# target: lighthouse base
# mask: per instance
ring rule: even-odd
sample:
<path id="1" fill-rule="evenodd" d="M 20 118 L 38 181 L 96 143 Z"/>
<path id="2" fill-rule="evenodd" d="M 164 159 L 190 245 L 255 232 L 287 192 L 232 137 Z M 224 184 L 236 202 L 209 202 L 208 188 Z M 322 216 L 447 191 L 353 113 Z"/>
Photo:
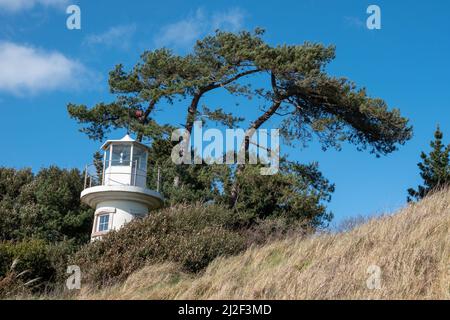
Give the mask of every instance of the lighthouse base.
<path id="1" fill-rule="evenodd" d="M 149 189 L 132 186 L 95 186 L 97 187 L 88 188 L 83 191 L 81 195 L 81 201 L 96 209 L 95 212 L 94 222 L 91 236 L 91 240 L 95 240 L 100 239 L 111 230 L 117 230 L 127 223 L 136 218 L 140 218 L 146 216 L 150 210 L 161 207 L 163 203 L 163 197 L 158 193 Z"/>
<path id="2" fill-rule="evenodd" d="M 92 231 L 91 240 L 99 239 L 111 230 L 117 230 L 127 223 L 136 218 L 141 218 L 147 215 L 149 211 L 147 206 L 138 202 L 122 200 L 111 200 L 98 203 L 96 207 L 94 222 Z M 106 230 L 100 230 L 99 228 L 100 218 L 98 217 L 108 215 L 108 226 Z"/>

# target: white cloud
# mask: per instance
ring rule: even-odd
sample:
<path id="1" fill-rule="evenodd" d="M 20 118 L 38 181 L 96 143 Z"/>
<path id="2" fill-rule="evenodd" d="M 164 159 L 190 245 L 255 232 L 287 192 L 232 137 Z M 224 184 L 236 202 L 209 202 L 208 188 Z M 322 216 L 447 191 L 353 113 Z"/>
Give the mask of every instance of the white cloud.
<path id="1" fill-rule="evenodd" d="M 10 12 L 18 12 L 18 11 L 30 9 L 37 5 L 41 5 L 49 7 L 62 7 L 68 4 L 69 0 L 0 0 L 0 8 Z"/>
<path id="2" fill-rule="evenodd" d="M 131 39 L 137 29 L 135 24 L 130 25 L 124 25 L 112 27 L 103 33 L 99 34 L 88 35 L 84 40 L 84 44 L 93 45 L 103 45 L 109 47 L 118 47 L 124 49 L 129 48 Z"/>
<path id="3" fill-rule="evenodd" d="M 242 28 L 245 14 L 240 8 L 234 8 L 224 12 L 217 12 L 209 14 L 202 9 L 197 9 L 195 14 L 176 22 L 167 25 L 160 30 L 159 35 L 155 37 L 154 42 L 157 47 L 168 47 L 185 48 L 190 46 L 199 38 L 203 35 L 218 29 L 230 31 L 237 31 Z"/>
<path id="4" fill-rule="evenodd" d="M 213 30 L 220 29 L 231 31 L 237 31 L 242 28 L 244 21 L 245 14 L 241 9 L 237 8 L 233 8 L 228 11 L 219 13 L 215 13 L 212 17 L 212 26 Z"/>
<path id="5" fill-rule="evenodd" d="M 60 89 L 71 89 L 80 87 L 83 82 L 87 83 L 93 75 L 80 63 L 70 59 L 58 52 L 49 52 L 29 46 L 16 44 L 11 42 L 0 42 L 0 91 L 6 92 L 21 96 L 25 94 L 35 94 L 42 91 L 48 91 Z"/>

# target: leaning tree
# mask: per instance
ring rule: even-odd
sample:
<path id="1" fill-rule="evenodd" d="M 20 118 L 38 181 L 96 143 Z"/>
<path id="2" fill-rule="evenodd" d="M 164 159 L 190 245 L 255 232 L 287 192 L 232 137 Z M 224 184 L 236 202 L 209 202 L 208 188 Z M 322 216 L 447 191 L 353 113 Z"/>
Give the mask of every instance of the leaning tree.
<path id="1" fill-rule="evenodd" d="M 186 103 L 185 128 L 189 134 L 196 119 L 209 119 L 233 128 L 243 119 L 236 116 L 233 108 L 211 108 L 201 103 L 206 94 L 226 90 L 231 94 L 258 99 L 260 112 L 254 119 L 249 119 L 247 132 L 260 128 L 270 119 L 278 123 L 281 135 L 287 143 L 304 145 L 316 136 L 324 148 L 333 147 L 339 149 L 344 141 L 353 144 L 360 150 L 368 149 L 377 156 L 385 155 L 394 151 L 411 137 L 412 129 L 407 119 L 401 116 L 398 109 L 389 109 L 385 101 L 368 96 L 365 88 L 360 88 L 350 80 L 331 76 L 325 68 L 335 57 L 335 47 L 309 42 L 299 45 L 285 45 L 273 46 L 263 40 L 263 30 L 257 29 L 253 32 L 232 33 L 219 31 L 198 41 L 190 54 L 177 55 L 166 49 L 143 52 L 140 60 L 131 71 L 125 71 L 122 65 L 116 66 L 109 76 L 110 91 L 116 96 L 113 102 L 98 104 L 90 108 L 84 105 L 69 104 L 68 109 L 71 116 L 85 126 L 81 129 L 94 139 L 102 139 L 110 129 L 125 128 L 135 133 L 139 139 L 161 139 L 173 126 L 158 123 L 154 111 L 158 108 L 165 108 L 176 100 Z M 235 203 L 240 189 L 236 178 L 230 196 L 231 204 Z M 248 151 L 250 141 L 247 136 L 243 147 Z M 242 172 L 244 166 L 237 166 L 236 176 Z M 260 79 L 266 79 L 262 85 Z"/>

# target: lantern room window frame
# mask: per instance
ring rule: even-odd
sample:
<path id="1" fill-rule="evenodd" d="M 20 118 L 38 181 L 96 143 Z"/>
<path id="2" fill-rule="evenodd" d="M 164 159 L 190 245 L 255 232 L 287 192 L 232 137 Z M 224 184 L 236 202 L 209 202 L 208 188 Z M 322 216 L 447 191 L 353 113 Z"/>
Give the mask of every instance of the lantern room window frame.
<path id="1" fill-rule="evenodd" d="M 129 164 L 123 165 L 124 166 L 132 166 L 135 157 L 135 148 L 141 150 L 143 154 L 145 154 L 144 160 L 146 162 L 137 164 L 138 168 L 141 169 L 146 166 L 146 165 L 148 158 L 148 151 L 145 150 L 145 148 L 139 146 L 135 146 L 135 143 L 130 142 L 128 143 L 121 142 L 117 142 L 115 143 L 111 143 L 107 148 L 104 153 L 103 165 L 105 169 L 110 167 L 113 166 L 121 166 L 112 164 L 113 148 L 117 145 L 130 146 L 130 157 Z"/>
<path id="2" fill-rule="evenodd" d="M 131 167 L 131 179 L 128 185 L 134 185 L 137 183 L 137 179 L 138 175 L 146 176 L 148 169 L 148 149 L 134 142 L 124 142 L 116 141 L 110 143 L 104 151 L 102 181 L 103 186 L 105 182 L 105 175 L 107 169 L 115 166 L 118 167 Z M 130 160 L 127 160 L 128 163 L 124 165 L 118 165 L 113 163 L 113 154 L 114 150 L 113 148 L 118 145 L 129 147 L 130 155 Z M 135 151 L 140 150 L 137 152 Z"/>

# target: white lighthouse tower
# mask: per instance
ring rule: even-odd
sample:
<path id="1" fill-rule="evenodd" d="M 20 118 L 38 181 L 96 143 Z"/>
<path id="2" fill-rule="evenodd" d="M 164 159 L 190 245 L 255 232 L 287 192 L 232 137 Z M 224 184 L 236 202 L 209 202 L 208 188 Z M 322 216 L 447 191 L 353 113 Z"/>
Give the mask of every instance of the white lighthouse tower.
<path id="1" fill-rule="evenodd" d="M 132 139 L 129 135 L 127 135 L 119 140 L 109 140 L 105 142 L 101 148 L 104 152 L 103 163 L 103 169 L 100 177 L 94 177 L 88 173 L 86 168 L 85 187 L 81 194 L 81 201 L 96 209 L 93 227 L 92 231 L 91 240 L 100 239 L 104 235 L 111 230 L 116 230 L 120 228 L 125 224 L 135 218 L 144 217 L 151 210 L 162 206 L 163 198 L 161 194 L 146 187 L 147 177 L 147 169 L 148 147 L 145 145 Z"/>

